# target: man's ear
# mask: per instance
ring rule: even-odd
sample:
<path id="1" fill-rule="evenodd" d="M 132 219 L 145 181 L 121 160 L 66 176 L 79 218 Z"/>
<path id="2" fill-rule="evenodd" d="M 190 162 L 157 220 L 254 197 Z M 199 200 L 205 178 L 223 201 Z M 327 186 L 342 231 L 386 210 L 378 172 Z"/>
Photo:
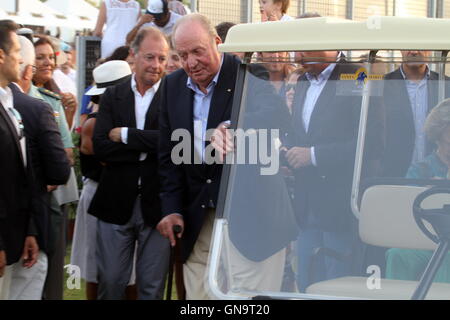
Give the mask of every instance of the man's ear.
<path id="1" fill-rule="evenodd" d="M 21 76 L 24 80 L 28 81 L 32 80 L 33 76 L 33 66 L 31 65 L 27 65 L 22 75 Z"/>
<path id="2" fill-rule="evenodd" d="M 218 45 L 222 43 L 222 41 L 220 37 L 218 36 L 216 36 L 214 42 L 215 40 L 216 45 Z"/>

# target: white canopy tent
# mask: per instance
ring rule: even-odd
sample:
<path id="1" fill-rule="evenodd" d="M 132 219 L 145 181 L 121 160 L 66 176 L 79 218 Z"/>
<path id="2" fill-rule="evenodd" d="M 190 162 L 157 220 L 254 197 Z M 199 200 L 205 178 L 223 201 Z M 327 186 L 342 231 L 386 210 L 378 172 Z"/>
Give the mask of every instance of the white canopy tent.
<path id="1" fill-rule="evenodd" d="M 1 7 L 0 10 L 0 19 L 8 19 L 8 15 Z"/>
<path id="2" fill-rule="evenodd" d="M 83 0 L 47 0 L 45 3 L 47 6 L 60 12 L 68 16 L 71 16 L 81 21 L 81 23 L 77 26 L 81 26 L 84 28 L 94 29 L 96 22 L 98 16 L 99 10 L 85 1 Z"/>
<path id="3" fill-rule="evenodd" d="M 73 26 L 73 22 L 70 21 L 67 16 L 58 11 L 47 6 L 39 0 L 26 0 L 18 1 L 17 13 L 14 0 L 0 0 L 0 5 L 6 13 L 5 18 L 10 19 L 20 24 L 43 26 L 53 26 L 68 27 Z"/>
<path id="4" fill-rule="evenodd" d="M 18 6 L 16 10 L 16 0 L 0 0 L 0 15 L 4 19 L 11 19 L 17 23 L 25 25 L 44 26 L 54 34 L 56 34 L 56 28 L 60 28 L 61 39 L 68 42 L 74 42 L 75 30 L 91 29 L 95 28 L 97 9 L 82 1 L 78 5 L 78 11 L 89 13 L 91 17 L 95 15 L 95 18 L 90 18 L 85 14 L 77 14 L 72 11 L 72 6 L 63 7 L 62 5 L 58 6 L 65 10 L 60 10 L 54 6 L 50 6 L 48 2 L 42 2 L 38 0 L 17 0 Z M 72 4 L 79 1 L 57 1 L 56 3 L 64 4 L 65 3 Z"/>

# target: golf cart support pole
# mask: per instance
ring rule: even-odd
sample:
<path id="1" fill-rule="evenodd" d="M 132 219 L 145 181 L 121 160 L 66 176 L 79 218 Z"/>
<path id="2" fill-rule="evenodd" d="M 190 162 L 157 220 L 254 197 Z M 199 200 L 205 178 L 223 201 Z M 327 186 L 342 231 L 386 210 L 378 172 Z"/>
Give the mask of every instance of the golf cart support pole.
<path id="1" fill-rule="evenodd" d="M 351 208 L 353 213 L 358 220 L 360 215 L 358 201 L 359 203 L 359 189 L 361 177 L 364 149 L 366 132 L 368 113 L 370 98 L 372 83 L 371 85 L 371 80 L 367 80 L 367 85 L 363 92 L 361 108 L 359 128 L 354 169 L 352 189 L 351 198 Z M 366 68 L 369 76 L 371 72 L 372 67 L 372 63 L 375 61 L 378 50 L 372 50 L 369 55 L 368 60 L 366 64 Z"/>
<path id="2" fill-rule="evenodd" d="M 443 50 L 442 52 L 441 50 L 441 60 L 439 66 L 439 82 L 438 101 L 443 101 L 445 98 L 445 93 L 446 95 L 445 88 L 445 76 L 446 64 L 445 64 L 447 57 L 449 51 L 447 51 Z"/>

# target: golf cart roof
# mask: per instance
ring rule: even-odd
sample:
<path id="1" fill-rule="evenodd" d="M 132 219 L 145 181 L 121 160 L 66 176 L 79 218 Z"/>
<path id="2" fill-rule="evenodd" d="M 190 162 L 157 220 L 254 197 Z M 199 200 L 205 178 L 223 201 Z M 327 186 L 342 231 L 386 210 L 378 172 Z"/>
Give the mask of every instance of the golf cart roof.
<path id="1" fill-rule="evenodd" d="M 450 19 L 414 18 L 374 16 L 365 21 L 355 21 L 324 17 L 316 18 L 299 19 L 293 21 L 256 23 L 236 25 L 230 29 L 224 44 L 219 45 L 219 51 L 224 52 L 261 52 L 294 51 L 348 50 L 450 50 L 450 38 L 447 33 L 450 28 Z"/>

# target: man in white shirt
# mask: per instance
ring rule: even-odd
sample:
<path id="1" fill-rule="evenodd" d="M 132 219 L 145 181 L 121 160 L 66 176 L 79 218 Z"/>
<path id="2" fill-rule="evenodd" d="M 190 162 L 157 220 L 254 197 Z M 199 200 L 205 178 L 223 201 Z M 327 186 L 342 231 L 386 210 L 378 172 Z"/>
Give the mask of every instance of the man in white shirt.
<path id="1" fill-rule="evenodd" d="M 137 243 L 136 280 L 138 291 L 138 299 L 162 299 L 170 253 L 169 241 L 160 235 L 155 228 L 161 217 L 157 168 L 158 166 L 157 155 L 159 131 L 158 118 L 160 103 L 160 83 L 167 64 L 169 46 L 163 33 L 156 28 L 148 27 L 139 31 L 131 47 L 136 63 L 135 73 L 127 80 L 106 90 L 101 101 L 93 138 L 94 153 L 99 160 L 105 163 L 105 168 L 96 193 L 93 198 L 88 212 L 98 218 L 97 231 L 98 299 L 123 299 L 125 290 L 131 275 L 133 263 L 133 255 Z"/>
<path id="2" fill-rule="evenodd" d="M 21 48 L 20 52 L 23 60 L 20 70 L 20 78 L 18 82 L 9 85 L 13 95 L 14 107 L 20 112 L 25 128 L 24 132 L 30 157 L 34 160 L 28 162 L 33 171 L 33 187 L 34 193 L 33 210 L 34 220 L 38 233 L 37 239 L 40 250 L 37 264 L 32 268 L 25 268 L 22 261 L 15 263 L 12 270 L 12 283 L 9 296 L 9 300 L 41 300 L 44 285 L 47 275 L 47 254 L 51 253 L 50 235 L 48 231 L 49 213 L 48 209 L 50 205 L 47 185 L 63 185 L 67 182 L 70 172 L 70 164 L 65 152 L 53 111 L 50 106 L 44 102 L 38 91 L 32 89 L 32 78 L 35 61 L 35 52 L 32 42 L 23 36 L 19 36 Z"/>
<path id="3" fill-rule="evenodd" d="M 350 208 L 350 197 L 357 136 L 359 125 L 361 102 L 361 96 L 338 91 L 341 74 L 354 74 L 360 66 L 346 62 L 336 51 L 319 51 L 317 52 L 297 52 L 296 57 L 305 70 L 305 75 L 298 80 L 293 106 L 293 120 L 296 136 L 293 146 L 286 152 L 286 158 L 295 175 L 295 208 L 300 226 L 300 233 L 298 243 L 298 288 L 303 292 L 312 283 L 319 281 L 350 275 L 359 257 L 360 242 L 357 231 L 357 221 Z M 372 106 L 372 101 L 368 112 L 372 123 L 367 132 L 368 145 L 375 150 L 382 142 L 383 125 L 381 115 L 381 106 Z M 317 248 L 331 249 L 336 255 L 319 255 L 314 253 Z M 382 152 L 374 152 L 374 156 L 367 154 L 365 161 L 373 160 L 377 157 L 381 157 Z"/>
<path id="4" fill-rule="evenodd" d="M 35 237 L 35 231 L 32 227 L 30 214 L 31 210 L 31 198 L 30 187 L 28 178 L 26 144 L 24 136 L 21 116 L 14 107 L 13 95 L 8 85 L 12 82 L 18 81 L 20 72 L 19 68 L 22 61 L 20 54 L 20 44 L 16 33 L 17 25 L 9 20 L 1 20 L 0 25 L 0 167 L 2 171 L 2 177 L 0 181 L 0 300 L 8 299 L 11 280 L 11 265 L 17 262 L 21 257 L 24 261 L 23 265 L 28 268 L 33 266 L 36 262 L 39 249 Z"/>
<path id="5" fill-rule="evenodd" d="M 147 9 L 145 14 L 141 16 L 137 24 L 128 34 L 126 38 L 127 43 L 131 43 L 135 37 L 138 31 L 143 27 L 154 27 L 160 30 L 167 36 L 171 35 L 173 28 L 175 24 L 182 16 L 174 12 L 169 10 L 167 0 L 149 0 Z"/>

